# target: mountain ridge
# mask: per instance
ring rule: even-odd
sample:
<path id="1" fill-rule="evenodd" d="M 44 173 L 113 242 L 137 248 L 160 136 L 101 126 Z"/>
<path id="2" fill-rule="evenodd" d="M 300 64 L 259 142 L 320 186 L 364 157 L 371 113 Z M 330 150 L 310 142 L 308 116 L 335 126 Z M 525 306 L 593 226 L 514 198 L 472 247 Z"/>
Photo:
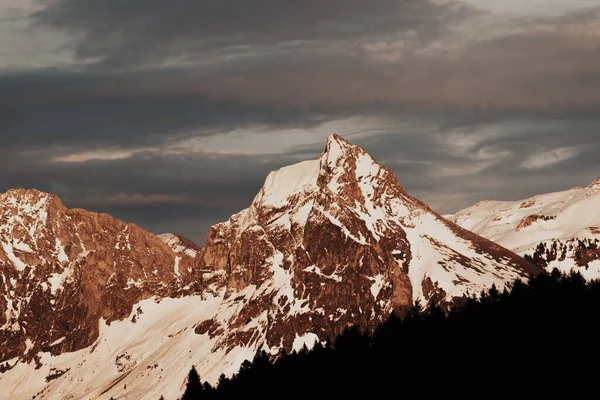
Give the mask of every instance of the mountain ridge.
<path id="1" fill-rule="evenodd" d="M 588 257 L 578 257 L 574 247 L 580 247 L 579 240 L 600 240 L 600 203 L 600 176 L 589 185 L 556 192 L 541 194 L 525 199 L 514 201 L 483 201 L 446 217 L 456 223 L 521 255 L 528 255 L 549 268 L 557 267 L 567 273 L 573 268 L 581 271 L 589 279 L 600 278 L 600 262 L 590 261 Z M 545 255 L 546 250 L 558 247 L 564 250 L 565 255 L 556 255 L 556 249 Z"/>

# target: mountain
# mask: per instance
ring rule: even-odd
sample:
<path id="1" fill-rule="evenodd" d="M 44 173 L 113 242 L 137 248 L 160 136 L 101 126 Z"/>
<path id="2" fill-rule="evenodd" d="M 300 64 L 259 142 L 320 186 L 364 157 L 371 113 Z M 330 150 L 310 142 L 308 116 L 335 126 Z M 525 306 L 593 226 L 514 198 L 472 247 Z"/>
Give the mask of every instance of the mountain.
<path id="1" fill-rule="evenodd" d="M 139 228 L 102 215 L 56 206 L 56 211 L 38 199 L 46 198 L 59 205 L 57 197 L 36 192 L 12 191 L 2 196 L 2 215 L 12 215 L 12 221 L 3 217 L 0 230 L 4 252 L 0 264 L 4 283 L 2 309 L 5 315 L 1 332 L 20 346 L 13 350 L 3 350 L 0 399 L 57 398 L 118 398 L 139 399 L 180 396 L 188 369 L 194 364 L 203 378 L 215 383 L 221 373 L 231 375 L 260 348 L 273 355 L 325 340 L 352 324 L 372 328 L 387 318 L 392 311 L 403 312 L 416 300 L 448 306 L 491 285 L 501 285 L 539 270 L 517 255 L 450 222 L 407 193 L 390 170 L 375 162 L 368 153 L 333 134 L 320 157 L 271 172 L 249 208 L 210 228 L 205 248 L 200 249 L 177 235 L 155 236 Z M 49 316 L 42 316 L 45 305 L 33 316 L 32 300 L 57 304 Z M 62 275 L 63 289 L 53 283 Z M 28 327 L 42 317 L 35 331 Z M 37 229 L 42 213 L 44 230 Z"/>
<path id="2" fill-rule="evenodd" d="M 484 201 L 446 217 L 464 228 L 472 231 L 522 255 L 534 258 L 543 266 L 549 268 L 557 267 L 567 273 L 575 266 L 587 279 L 600 278 L 600 254 L 596 254 L 592 244 L 600 237 L 600 177 L 587 187 L 579 187 L 564 191 L 539 195 L 528 199 L 516 201 Z"/>
<path id="3" fill-rule="evenodd" d="M 134 303 L 154 295 L 167 296 L 190 292 L 189 288 L 184 288 L 183 282 L 194 283 L 197 277 L 190 275 L 193 258 L 186 255 L 176 256 L 159 238 L 135 225 L 122 223 L 105 214 L 97 214 L 78 209 L 67 210 L 56 196 L 32 190 L 11 190 L 0 197 L 0 259 L 2 281 L 0 285 L 0 340 L 4 345 L 0 350 L 0 358 L 4 360 L 25 354 L 25 359 L 30 359 L 39 351 L 61 352 L 78 350 L 90 346 L 98 336 L 98 319 L 102 318 L 109 322 L 122 319 L 128 316 Z"/>
<path id="4" fill-rule="evenodd" d="M 413 301 L 451 303 L 468 292 L 473 293 L 493 284 L 501 286 L 506 282 L 536 272 L 531 265 L 496 244 L 476 236 L 439 216 L 425 204 L 406 193 L 392 171 L 380 165 L 362 149 L 333 134 L 328 140 L 325 151 L 318 159 L 302 162 L 271 173 L 250 207 L 233 216 L 230 220 L 212 227 L 202 254 L 204 264 L 216 270 L 226 271 L 228 293 L 238 293 L 243 318 L 214 320 L 199 327 L 198 331 L 212 334 L 235 328 L 254 338 L 256 345 L 264 341 L 269 348 L 298 348 L 305 342 L 335 334 L 348 324 L 360 323 L 363 327 L 374 326 L 394 311 L 403 312 Z M 252 330 L 246 326 L 247 321 L 254 321 Z M 270 312 L 264 314 L 267 303 Z M 234 342 L 240 339 L 234 334 Z"/>
<path id="5" fill-rule="evenodd" d="M 169 246 L 173 252 L 178 253 L 183 253 L 193 258 L 195 258 L 200 251 L 201 251 L 201 247 L 196 244 L 192 241 L 182 236 L 174 234 L 169 233 L 158 235 L 158 237 Z"/>

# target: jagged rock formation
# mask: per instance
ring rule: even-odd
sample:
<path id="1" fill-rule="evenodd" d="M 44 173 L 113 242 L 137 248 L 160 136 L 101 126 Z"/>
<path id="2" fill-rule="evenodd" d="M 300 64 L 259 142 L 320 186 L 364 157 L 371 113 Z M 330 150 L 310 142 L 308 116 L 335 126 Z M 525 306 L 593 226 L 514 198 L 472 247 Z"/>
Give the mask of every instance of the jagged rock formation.
<path id="1" fill-rule="evenodd" d="M 3 353 L 4 371 L 0 383 L 9 398 L 101 397 L 126 395 L 130 399 L 179 396 L 187 370 L 194 364 L 204 379 L 215 381 L 221 373 L 231 374 L 261 347 L 274 355 L 283 348 L 290 351 L 337 334 L 350 324 L 373 327 L 394 311 L 401 313 L 415 301 L 436 302 L 446 306 L 469 293 L 475 293 L 492 284 L 501 285 L 539 270 L 513 253 L 446 220 L 407 193 L 391 171 L 375 162 L 364 150 L 333 134 L 320 157 L 272 172 L 250 207 L 211 228 L 203 250 L 175 235 L 154 236 L 141 229 L 101 215 L 57 207 L 54 212 L 38 199 L 22 200 L 31 196 L 6 194 L 1 207 L 16 219 L 31 215 L 32 219 L 21 223 L 0 223 L 5 257 L 0 259 L 5 291 L 2 311 L 12 310 L 31 293 L 38 293 L 35 301 L 54 301 L 57 306 L 43 323 L 51 333 L 26 329 L 36 319 L 27 313 L 6 314 L 1 333 L 21 344 L 17 350 Z M 66 306 L 73 308 L 63 317 L 73 324 L 54 332 Z M 37 231 L 35 220 L 40 212 L 46 214 L 43 231 Z M 71 277 L 54 286 L 56 274 Z M 30 208 L 39 201 L 45 211 L 33 212 Z M 20 378 L 25 373 L 30 377 L 26 387 Z M 34 289 L 46 282 L 48 290 Z M 17 234 L 23 224 L 25 235 Z M 27 363 L 36 354 L 38 360 Z"/>
<path id="2" fill-rule="evenodd" d="M 197 286 L 198 277 L 192 274 L 193 258 L 186 255 L 176 255 L 159 239 L 152 234 L 132 224 L 126 224 L 105 214 L 97 214 L 78 209 L 67 210 L 56 196 L 32 190 L 16 189 L 0 195 L 0 344 L 0 362 L 16 357 L 29 361 L 41 350 L 55 354 L 77 350 L 90 346 L 98 338 L 98 322 L 101 317 L 108 323 L 128 317 L 134 304 L 153 295 L 176 296 L 193 292 L 187 285 Z"/>
<path id="3" fill-rule="evenodd" d="M 359 323 L 365 327 L 374 326 L 393 311 L 402 312 L 418 298 L 424 304 L 433 299 L 446 304 L 468 292 L 476 292 L 493 283 L 498 285 L 536 271 L 528 263 L 497 245 L 471 234 L 442 218 L 423 203 L 407 194 L 392 171 L 376 163 L 369 154 L 336 135 L 332 135 L 323 154 L 316 160 L 302 162 L 271 173 L 250 207 L 235 215 L 227 222 L 213 226 L 200 256 L 206 267 L 226 271 L 228 293 L 247 292 L 239 317 L 200 325 L 196 331 L 217 335 L 225 330 L 240 327 L 242 332 L 231 337 L 222 337 L 223 342 L 253 339 L 258 343 L 266 340 L 267 346 L 292 348 L 297 337 L 310 334 L 323 338 L 333 335 L 349 324 Z M 246 321 L 260 319 L 265 325 L 246 330 Z"/>

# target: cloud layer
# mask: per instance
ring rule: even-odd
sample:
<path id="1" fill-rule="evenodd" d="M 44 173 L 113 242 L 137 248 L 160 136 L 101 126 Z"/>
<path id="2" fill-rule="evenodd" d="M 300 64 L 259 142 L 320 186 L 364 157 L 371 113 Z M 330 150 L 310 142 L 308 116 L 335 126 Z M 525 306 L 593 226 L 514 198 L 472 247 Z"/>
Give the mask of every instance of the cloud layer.
<path id="1" fill-rule="evenodd" d="M 30 54 L 31 65 L 0 73 L 0 168 L 6 172 L 0 179 L 0 191 L 14 186 L 33 187 L 58 193 L 69 205 L 107 211 L 157 232 L 176 231 L 201 241 L 209 225 L 248 205 L 270 170 L 320 153 L 327 133 L 335 131 L 369 150 L 378 160 L 393 168 L 408 190 L 442 212 L 451 212 L 485 198 L 513 199 L 588 183 L 600 173 L 596 155 L 600 149 L 600 8 L 571 9 L 544 16 L 530 12 L 502 14 L 484 8 L 484 1 L 383 0 L 257 1 L 183 1 L 53 0 L 0 19 L 0 30 L 16 38 L 12 43 L 29 43 L 15 23 L 28 24 L 30 32 L 49 32 L 64 56 L 61 60 Z M 0 41 L 0 65 L 11 65 L 9 58 L 27 59 Z"/>

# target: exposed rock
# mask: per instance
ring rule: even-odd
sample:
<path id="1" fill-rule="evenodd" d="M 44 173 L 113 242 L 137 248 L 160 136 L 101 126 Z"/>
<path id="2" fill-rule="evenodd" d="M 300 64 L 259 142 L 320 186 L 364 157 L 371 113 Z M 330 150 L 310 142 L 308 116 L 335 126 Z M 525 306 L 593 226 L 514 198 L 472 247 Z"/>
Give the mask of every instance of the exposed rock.
<path id="1" fill-rule="evenodd" d="M 190 292 L 184 286 L 199 279 L 191 271 L 194 258 L 184 255 L 176 256 L 168 246 L 152 234 L 137 226 L 119 221 L 106 214 L 99 214 L 77 209 L 67 210 L 56 196 L 32 190 L 16 189 L 0 196 L 0 343 L 0 362 L 18 356 L 30 360 L 40 349 L 57 354 L 90 346 L 98 336 L 98 322 L 100 317 L 109 322 L 125 318 L 129 315 L 134 304 L 153 295 L 174 296 Z M 176 275 L 173 270 L 177 256 L 182 275 Z M 51 344 L 61 338 L 65 338 L 55 346 Z"/>
<path id="2" fill-rule="evenodd" d="M 531 254 L 527 254 L 525 257 L 537 265 L 549 271 L 556 268 L 565 273 L 569 273 L 572 271 L 580 272 L 586 279 L 591 280 L 597 279 L 600 274 L 600 240 L 593 238 L 589 239 L 579 239 L 555 240 L 539 243 L 535 250 Z"/>
<path id="3" fill-rule="evenodd" d="M 548 221 L 556 219 L 556 217 L 554 216 L 550 216 L 540 215 L 534 214 L 536 215 L 530 215 L 522 219 L 520 223 L 516 226 L 516 231 L 519 231 L 530 226 L 535 222 L 540 221 Z"/>

